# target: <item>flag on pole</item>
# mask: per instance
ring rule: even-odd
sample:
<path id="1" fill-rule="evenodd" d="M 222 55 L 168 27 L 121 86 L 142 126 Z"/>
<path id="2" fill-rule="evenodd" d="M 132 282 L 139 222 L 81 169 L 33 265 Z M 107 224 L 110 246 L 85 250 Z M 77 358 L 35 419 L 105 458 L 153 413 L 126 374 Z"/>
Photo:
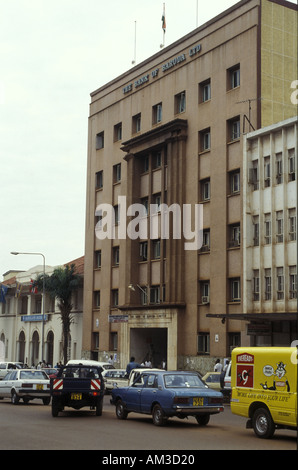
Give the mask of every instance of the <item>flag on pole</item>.
<path id="1" fill-rule="evenodd" d="M 163 5 L 163 9 L 162 20 L 161 18 L 162 22 L 162 28 L 165 34 L 166 30 L 166 25 L 165 10 L 165 2 Z"/>
<path id="2" fill-rule="evenodd" d="M 16 284 L 15 298 L 19 298 L 21 294 L 22 288 L 22 284 L 18 282 Z"/>
<path id="3" fill-rule="evenodd" d="M 37 285 L 36 285 L 34 280 L 32 278 L 30 281 L 30 289 L 29 287 L 30 293 L 35 294 L 39 293 L 38 292 L 38 290 Z"/>
<path id="4" fill-rule="evenodd" d="M 0 302 L 5 303 L 6 303 L 5 297 L 7 293 L 8 289 L 7 285 L 1 284 L 0 293 Z"/>

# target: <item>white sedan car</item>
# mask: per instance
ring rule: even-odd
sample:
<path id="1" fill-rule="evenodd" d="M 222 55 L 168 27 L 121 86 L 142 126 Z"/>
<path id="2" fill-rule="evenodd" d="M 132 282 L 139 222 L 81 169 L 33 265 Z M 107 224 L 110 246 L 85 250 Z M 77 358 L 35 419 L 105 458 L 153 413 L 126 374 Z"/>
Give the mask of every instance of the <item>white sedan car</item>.
<path id="1" fill-rule="evenodd" d="M 40 370 L 32 369 L 22 369 L 18 370 L 13 370 L 7 373 L 7 374 L 0 383 L 0 399 L 6 398 L 10 398 L 13 404 L 18 404 L 21 397 L 26 404 L 33 399 L 38 398 L 42 399 L 43 403 L 47 406 L 50 402 L 50 381 L 46 373 Z"/>
<path id="2" fill-rule="evenodd" d="M 110 393 L 113 388 L 118 387 L 127 386 L 128 384 L 128 378 L 126 375 L 126 370 L 124 369 L 109 369 L 111 370 L 106 370 L 102 372 L 102 376 L 104 380 L 106 393 Z"/>

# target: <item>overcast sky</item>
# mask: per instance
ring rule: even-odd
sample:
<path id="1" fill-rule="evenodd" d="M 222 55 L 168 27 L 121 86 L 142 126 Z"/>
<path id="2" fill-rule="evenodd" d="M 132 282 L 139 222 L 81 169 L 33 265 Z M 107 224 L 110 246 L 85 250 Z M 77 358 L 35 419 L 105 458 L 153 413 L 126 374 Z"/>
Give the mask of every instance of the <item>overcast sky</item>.
<path id="1" fill-rule="evenodd" d="M 10 251 L 43 252 L 48 265 L 64 264 L 84 254 L 85 207 L 87 147 L 87 133 L 90 93 L 110 80 L 131 68 L 134 55 L 135 21 L 137 29 L 136 54 L 137 63 L 159 51 L 162 40 L 161 18 L 163 9 L 163 0 L 0 0 L 0 216 L 0 282 L 4 273 L 12 269 L 26 270 L 42 262 L 42 258 L 34 256 L 11 256 Z M 167 27 L 165 43 L 170 44 L 200 25 L 235 4 L 236 0 L 169 0 L 165 2 Z"/>

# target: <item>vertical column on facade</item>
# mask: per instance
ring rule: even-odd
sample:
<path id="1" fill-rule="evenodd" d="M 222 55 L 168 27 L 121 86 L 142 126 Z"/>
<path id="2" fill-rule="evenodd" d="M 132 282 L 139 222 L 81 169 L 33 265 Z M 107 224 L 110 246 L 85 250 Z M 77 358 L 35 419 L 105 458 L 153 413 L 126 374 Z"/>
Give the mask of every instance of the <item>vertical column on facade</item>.
<path id="1" fill-rule="evenodd" d="M 139 304 L 139 293 L 137 290 L 133 291 L 128 288 L 129 284 L 136 286 L 138 283 L 138 268 L 137 261 L 139 258 L 139 244 L 128 236 L 126 231 L 125 250 L 125 261 L 126 265 L 125 274 L 125 281 L 124 285 L 125 289 L 125 304 L 129 305 L 132 304 Z M 124 158 L 127 163 L 127 176 L 126 199 L 126 208 L 135 203 L 139 203 L 139 180 L 135 163 L 135 157 L 132 153 L 128 153 Z M 129 217 L 125 223 L 129 224 Z"/>
<path id="2" fill-rule="evenodd" d="M 170 222 L 170 234 L 168 242 L 167 256 L 166 275 L 167 282 L 166 291 L 167 301 L 172 302 L 184 302 L 184 245 L 182 225 L 183 207 L 185 200 L 185 144 L 186 136 L 182 135 L 173 135 L 167 142 L 168 183 L 167 183 L 168 204 L 169 208 L 172 204 L 176 204 L 180 207 L 181 213 L 181 235 L 180 239 L 173 239 L 173 224 Z"/>

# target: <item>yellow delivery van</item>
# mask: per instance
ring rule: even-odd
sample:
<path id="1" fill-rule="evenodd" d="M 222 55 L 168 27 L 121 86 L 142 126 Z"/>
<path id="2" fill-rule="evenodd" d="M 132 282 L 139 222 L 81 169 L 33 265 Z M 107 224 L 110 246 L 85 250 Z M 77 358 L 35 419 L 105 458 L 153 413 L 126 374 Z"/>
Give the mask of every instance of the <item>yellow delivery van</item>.
<path id="1" fill-rule="evenodd" d="M 231 381 L 232 392 L 231 399 L 231 409 L 232 413 L 248 418 L 246 428 L 253 428 L 256 435 L 261 438 L 271 438 L 277 428 L 297 429 L 297 347 L 243 347 L 232 350 Z"/>

